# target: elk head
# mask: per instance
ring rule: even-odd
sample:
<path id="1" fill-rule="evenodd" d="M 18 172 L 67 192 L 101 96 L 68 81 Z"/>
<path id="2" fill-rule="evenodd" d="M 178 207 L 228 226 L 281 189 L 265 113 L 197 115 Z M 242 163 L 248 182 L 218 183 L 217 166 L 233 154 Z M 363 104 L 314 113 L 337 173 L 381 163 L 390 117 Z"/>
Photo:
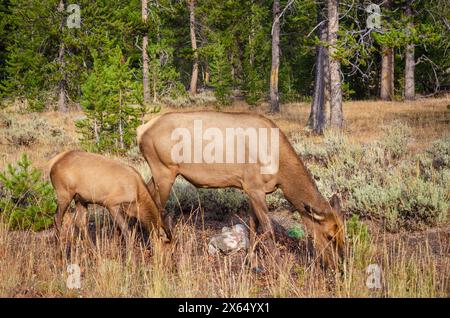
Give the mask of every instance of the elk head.
<path id="1" fill-rule="evenodd" d="M 340 198 L 336 195 L 333 195 L 329 203 L 329 207 L 324 211 L 316 211 L 308 206 L 304 206 L 309 217 L 305 218 L 306 224 L 309 229 L 312 230 L 312 233 L 317 252 L 320 255 L 325 266 L 332 266 L 337 267 L 339 261 L 344 255 L 345 233 L 344 222 L 341 210 Z"/>

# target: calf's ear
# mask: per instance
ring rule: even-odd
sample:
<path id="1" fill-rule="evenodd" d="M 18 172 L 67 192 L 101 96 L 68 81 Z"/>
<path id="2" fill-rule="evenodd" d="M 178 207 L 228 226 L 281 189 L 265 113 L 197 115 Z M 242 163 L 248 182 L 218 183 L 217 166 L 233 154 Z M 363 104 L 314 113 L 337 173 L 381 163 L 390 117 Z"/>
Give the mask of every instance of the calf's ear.
<path id="1" fill-rule="evenodd" d="M 341 201 L 337 194 L 333 194 L 333 195 L 330 200 L 330 204 L 333 209 L 339 214 L 341 213 Z"/>

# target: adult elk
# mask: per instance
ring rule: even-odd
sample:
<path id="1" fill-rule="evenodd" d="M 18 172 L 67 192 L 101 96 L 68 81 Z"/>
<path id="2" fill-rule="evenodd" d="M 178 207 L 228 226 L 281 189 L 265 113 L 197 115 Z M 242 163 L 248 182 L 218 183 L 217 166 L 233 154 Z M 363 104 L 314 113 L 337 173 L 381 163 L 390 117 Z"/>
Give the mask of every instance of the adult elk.
<path id="1" fill-rule="evenodd" d="M 170 229 L 166 226 L 160 214 L 158 209 L 149 193 L 146 185 L 140 174 L 132 167 L 95 154 L 77 151 L 67 151 L 57 155 L 49 161 L 50 178 L 57 195 L 57 212 L 55 218 L 56 233 L 58 238 L 61 230 L 63 217 L 73 199 L 76 205 L 75 225 L 81 229 L 89 239 L 87 232 L 87 204 L 97 204 L 107 208 L 115 222 L 120 228 L 123 235 L 127 239 L 128 223 L 124 217 L 123 212 L 129 216 L 137 218 L 140 223 L 150 231 L 155 230 L 159 233 L 162 228 L 168 239 L 172 239 Z"/>
<path id="2" fill-rule="evenodd" d="M 264 197 L 278 188 L 282 190 L 285 197 L 302 215 L 308 229 L 313 235 L 316 247 L 326 265 L 336 265 L 337 256 L 342 256 L 344 244 L 344 229 L 338 196 L 333 196 L 330 203 L 322 196 L 310 174 L 286 137 L 271 120 L 259 115 L 242 113 L 200 112 L 184 112 L 182 113 L 167 113 L 155 118 L 137 128 L 137 138 L 140 149 L 150 167 L 153 176 L 148 185 L 151 194 L 160 209 L 164 208 L 176 177 L 181 175 L 195 186 L 216 188 L 231 187 L 242 189 L 250 198 L 251 210 L 249 222 L 251 247 L 255 246 L 255 235 L 258 224 L 263 228 L 263 238 L 269 238 L 273 247 L 274 234 Z M 250 260 L 254 249 L 250 249 Z"/>

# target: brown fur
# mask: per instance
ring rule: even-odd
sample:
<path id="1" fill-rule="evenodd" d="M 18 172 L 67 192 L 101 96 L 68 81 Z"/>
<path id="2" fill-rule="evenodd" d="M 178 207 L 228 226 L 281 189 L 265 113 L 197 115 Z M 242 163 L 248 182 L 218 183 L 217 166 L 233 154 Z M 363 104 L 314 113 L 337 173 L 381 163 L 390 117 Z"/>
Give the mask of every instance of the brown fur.
<path id="1" fill-rule="evenodd" d="M 210 187 L 214 188 L 233 187 L 244 190 L 249 196 L 252 210 L 250 216 L 251 242 L 254 246 L 256 227 L 260 224 L 263 230 L 263 236 L 274 239 L 274 235 L 265 200 L 265 195 L 281 187 L 285 196 L 305 218 L 305 223 L 315 240 L 316 246 L 326 263 L 333 263 L 338 249 L 342 253 L 344 241 L 344 231 L 342 218 L 337 197 L 333 199 L 333 207 L 319 192 L 310 174 L 301 160 L 295 152 L 285 135 L 280 130 L 279 151 L 279 168 L 277 174 L 260 174 L 260 163 L 251 164 L 233 163 L 224 164 L 190 163 L 175 163 L 171 158 L 171 148 L 177 141 L 171 140 L 172 131 L 176 128 L 188 128 L 193 136 L 193 121 L 198 119 L 203 121 L 203 131 L 209 127 L 218 127 L 224 136 L 226 128 L 278 128 L 272 121 L 260 115 L 243 113 L 199 112 L 186 112 L 184 113 L 168 113 L 160 116 L 139 127 L 137 132 L 140 149 L 151 169 L 153 177 L 149 184 L 150 192 L 160 209 L 164 207 L 169 196 L 172 185 L 177 175 L 181 175 L 197 187 Z"/>
<path id="2" fill-rule="evenodd" d="M 123 212 L 132 217 L 136 218 L 150 231 L 154 229 L 158 230 L 163 228 L 170 237 L 169 230 L 165 228 L 160 214 L 148 191 L 144 181 L 139 173 L 131 167 L 96 154 L 77 151 L 67 151 L 56 156 L 49 162 L 50 178 L 57 195 L 57 213 L 55 219 L 56 230 L 59 235 L 61 229 L 63 217 L 69 206 L 71 201 L 75 199 L 76 207 L 75 224 L 85 231 L 87 224 L 87 204 L 96 204 L 106 207 L 115 221 L 119 226 L 124 235 L 128 230 L 128 225 L 122 213 Z"/>

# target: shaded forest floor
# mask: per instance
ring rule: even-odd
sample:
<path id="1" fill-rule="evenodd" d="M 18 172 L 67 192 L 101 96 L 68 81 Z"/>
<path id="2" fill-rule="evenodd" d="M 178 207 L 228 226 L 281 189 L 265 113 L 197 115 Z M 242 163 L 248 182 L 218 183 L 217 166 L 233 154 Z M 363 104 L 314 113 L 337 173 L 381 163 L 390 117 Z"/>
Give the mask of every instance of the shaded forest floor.
<path id="1" fill-rule="evenodd" d="M 155 246 L 153 253 L 137 244 L 133 250 L 126 250 L 107 223 L 95 232 L 95 223 L 91 222 L 92 234 L 100 237 L 97 250 L 88 249 L 79 239 L 74 245 L 70 259 L 61 262 L 58 258 L 52 229 L 40 232 L 9 231 L 0 223 L 0 296 L 15 297 L 76 297 L 109 296 L 128 297 L 132 296 L 155 297 L 314 297 L 450 297 L 450 229 L 448 218 L 431 226 L 422 226 L 414 229 L 401 227 L 388 231 L 384 223 L 370 214 L 360 213 L 362 221 L 354 222 L 348 248 L 348 256 L 342 273 L 325 272 L 321 269 L 306 237 L 294 238 L 287 235 L 290 229 L 298 224 L 295 214 L 275 199 L 270 199 L 271 216 L 276 228 L 278 244 L 281 250 L 281 262 L 261 254 L 261 265 L 267 269 L 263 274 L 254 274 L 245 264 L 245 254 L 240 252 L 230 256 L 210 256 L 207 252 L 208 241 L 221 227 L 245 221 L 245 207 L 239 206 L 231 213 L 218 213 L 223 208 L 203 201 L 203 196 L 196 196 L 192 201 L 200 200 L 203 207 L 191 205 L 187 212 L 177 211 L 176 244 L 170 247 Z M 405 160 L 424 151 L 435 141 L 450 136 L 450 97 L 435 99 L 423 99 L 411 103 L 368 101 L 344 102 L 345 132 L 348 144 L 365 145 L 384 139 L 383 127 L 400 123 L 409 127 L 411 135 Z M 60 151 L 80 148 L 73 120 L 82 117 L 81 111 L 64 114 L 48 112 L 41 114 L 10 115 L 21 124 L 15 127 L 21 132 L 8 131 L 8 115 L 4 115 L 0 125 L 7 135 L 0 139 L 0 170 L 9 162 L 15 162 L 25 151 L 36 166 L 45 170 L 47 160 Z M 271 117 L 297 146 L 303 150 L 305 144 L 321 148 L 325 137 L 312 136 L 305 128 L 309 112 L 309 103 L 296 103 L 282 106 L 282 113 Z M 81 290 L 70 290 L 66 285 L 68 264 L 79 264 L 81 271 Z M 131 149 L 127 155 L 118 159 L 136 166 L 145 178 L 150 172 L 135 149 Z M 367 281 L 370 274 L 366 270 L 370 264 L 375 264 L 381 269 L 380 288 L 368 288 Z M 252 109 L 239 101 L 223 111 L 254 111 L 265 115 L 266 107 Z M 310 151 L 312 155 L 305 159 L 308 167 L 317 174 L 315 158 L 319 155 Z M 188 108 L 163 108 L 162 112 L 191 110 Z M 448 180 L 446 190 L 448 202 L 450 184 Z M 347 211 L 348 219 L 354 213 Z"/>

